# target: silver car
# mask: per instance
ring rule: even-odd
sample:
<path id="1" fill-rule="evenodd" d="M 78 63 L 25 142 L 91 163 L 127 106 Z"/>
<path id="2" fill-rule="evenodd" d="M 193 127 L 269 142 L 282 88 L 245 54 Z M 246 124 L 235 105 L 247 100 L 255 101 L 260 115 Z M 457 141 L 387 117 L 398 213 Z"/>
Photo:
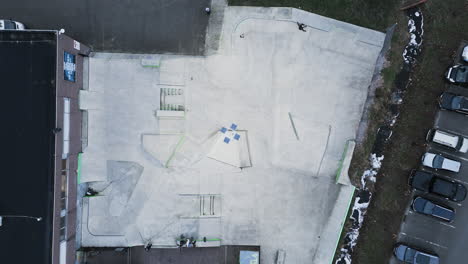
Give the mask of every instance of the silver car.
<path id="1" fill-rule="evenodd" d="M 444 131 L 436 129 L 430 129 L 427 134 L 426 139 L 428 142 L 432 142 L 448 147 L 452 149 L 463 153 L 467 153 L 468 151 L 468 139 L 461 136 L 457 135 Z"/>
<path id="2" fill-rule="evenodd" d="M 397 259 L 404 262 L 404 263 L 419 264 L 439 264 L 439 258 L 437 255 L 418 250 L 404 244 L 397 244 L 395 248 L 394 249 L 394 254 Z"/>
<path id="3" fill-rule="evenodd" d="M 461 165 L 462 164 L 458 161 L 453 160 L 446 158 L 441 155 L 428 152 L 423 155 L 422 160 L 422 164 L 425 166 L 435 169 L 440 169 L 455 172 L 459 172 Z"/>
<path id="4" fill-rule="evenodd" d="M 444 206 L 432 201 L 422 197 L 416 197 L 413 201 L 411 207 L 414 211 L 418 213 L 436 218 L 444 221 L 449 222 L 453 221 L 454 217 L 455 217 L 455 213 L 454 209 Z"/>

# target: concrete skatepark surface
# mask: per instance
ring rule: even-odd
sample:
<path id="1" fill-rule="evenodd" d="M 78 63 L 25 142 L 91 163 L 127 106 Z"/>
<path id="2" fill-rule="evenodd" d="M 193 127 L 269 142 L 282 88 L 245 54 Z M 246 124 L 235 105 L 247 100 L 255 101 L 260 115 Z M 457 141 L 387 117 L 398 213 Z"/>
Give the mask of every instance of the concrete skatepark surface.
<path id="1" fill-rule="evenodd" d="M 81 94 L 81 109 L 88 111 L 86 147 L 82 157 L 81 180 L 100 192 L 99 196 L 87 198 L 83 201 L 82 245 L 90 247 L 118 247 L 143 245 L 151 240 L 153 247 L 175 247 L 175 239 L 181 235 L 221 239 L 222 245 L 261 245 L 262 263 L 274 263 L 276 251 L 280 249 L 286 252 L 287 263 L 330 263 L 354 187 L 335 183 L 335 178 L 347 141 L 355 138 L 376 60 L 384 40 L 384 34 L 291 8 L 226 7 L 217 53 L 204 57 L 169 55 L 138 55 L 99 53 L 89 59 L 89 88 Z M 240 140 L 246 140 L 251 166 L 241 168 L 207 157 L 219 130 L 235 122 L 243 133 Z M 184 118 L 161 119 L 156 116 L 162 105 L 161 97 L 173 89 L 175 96 L 166 98 L 185 109 Z M 306 33 L 298 30 L 297 20 L 308 25 Z M 154 61 L 155 67 L 142 67 L 144 60 Z"/>

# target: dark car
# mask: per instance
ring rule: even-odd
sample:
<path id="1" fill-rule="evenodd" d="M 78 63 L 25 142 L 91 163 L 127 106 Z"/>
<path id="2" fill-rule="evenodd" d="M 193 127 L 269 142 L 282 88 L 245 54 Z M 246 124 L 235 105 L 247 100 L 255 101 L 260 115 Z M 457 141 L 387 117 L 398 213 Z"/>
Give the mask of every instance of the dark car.
<path id="1" fill-rule="evenodd" d="M 468 114 L 468 98 L 466 97 L 457 95 L 452 93 L 445 92 L 440 96 L 439 101 L 439 105 L 441 109 L 449 110 L 459 112 L 464 114 Z"/>
<path id="2" fill-rule="evenodd" d="M 451 208 L 444 206 L 432 201 L 422 197 L 417 197 L 413 200 L 412 207 L 413 211 L 426 215 L 431 216 L 438 219 L 449 222 L 453 221 L 455 215 L 455 211 Z"/>
<path id="3" fill-rule="evenodd" d="M 430 173 L 422 171 L 417 170 L 413 170 L 410 175 L 409 183 L 413 188 L 426 193 L 431 193 L 445 198 L 456 202 L 463 201 L 466 197 L 467 191 L 465 186 L 457 182 L 445 179 Z"/>
<path id="4" fill-rule="evenodd" d="M 417 264 L 439 264 L 439 258 L 437 255 L 416 249 L 411 247 L 404 244 L 397 244 L 394 249 L 394 254 L 397 259 L 406 263 Z"/>
<path id="5" fill-rule="evenodd" d="M 468 66 L 462 65 L 456 65 L 451 67 L 450 67 L 447 71 L 445 75 L 446 78 L 449 82 L 454 83 L 467 84 L 468 82 Z"/>

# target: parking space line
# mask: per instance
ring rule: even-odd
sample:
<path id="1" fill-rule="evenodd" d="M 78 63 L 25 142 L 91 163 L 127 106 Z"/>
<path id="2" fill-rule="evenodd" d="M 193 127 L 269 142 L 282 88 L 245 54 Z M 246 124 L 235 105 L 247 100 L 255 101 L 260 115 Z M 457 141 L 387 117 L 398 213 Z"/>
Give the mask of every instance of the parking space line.
<path id="1" fill-rule="evenodd" d="M 436 246 L 440 248 L 448 250 L 447 249 L 449 248 L 442 245 L 426 240 L 421 238 L 409 235 L 403 232 L 401 232 L 402 235 L 407 236 L 414 239 L 421 241 L 423 241 L 425 243 L 432 244 L 430 245 Z"/>
<path id="2" fill-rule="evenodd" d="M 410 210 L 408 210 L 406 215 L 410 214 L 413 215 L 419 215 L 424 218 L 425 218 L 424 221 L 435 221 L 440 224 L 451 228 L 456 229 L 456 227 L 452 225 L 446 223 L 435 219 L 429 216 L 425 216 L 421 214 L 415 213 L 414 211 Z"/>
<path id="3" fill-rule="evenodd" d="M 453 134 L 462 136 L 463 137 L 468 138 L 468 135 L 465 135 L 464 133 L 457 131 L 452 131 L 454 130 L 444 128 L 437 126 L 436 129 L 440 129 Z M 466 114 L 465 117 L 467 117 Z"/>
<path id="4" fill-rule="evenodd" d="M 452 225 L 442 222 L 439 221 L 439 224 L 449 227 L 453 229 L 456 229 L 456 227 Z"/>
<path id="5" fill-rule="evenodd" d="M 449 158 L 460 159 L 464 161 L 468 161 L 468 159 L 460 156 L 456 155 L 456 153 L 451 153 L 446 151 L 436 150 L 436 151 L 449 157 Z"/>
<path id="6" fill-rule="evenodd" d="M 443 178 L 457 181 L 462 183 L 468 185 L 468 182 L 465 181 L 461 179 L 459 179 L 454 176 L 448 176 L 440 173 L 440 171 L 433 169 L 428 168 L 424 166 L 421 166 L 421 169 L 418 170 L 420 170 L 434 174 L 438 175 L 436 176 L 441 176 Z"/>

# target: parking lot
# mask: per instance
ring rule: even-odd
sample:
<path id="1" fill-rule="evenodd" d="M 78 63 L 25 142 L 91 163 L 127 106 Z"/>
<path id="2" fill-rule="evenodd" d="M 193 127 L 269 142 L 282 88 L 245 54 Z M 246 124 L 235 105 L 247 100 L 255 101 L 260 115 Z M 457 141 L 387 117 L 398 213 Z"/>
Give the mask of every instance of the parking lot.
<path id="1" fill-rule="evenodd" d="M 415 212 L 411 210 L 409 205 L 399 234 L 398 241 L 423 250 L 437 254 L 440 258 L 440 263 L 466 263 L 467 249 L 466 243 L 468 215 L 467 200 L 460 202 L 452 202 L 432 194 L 425 194 L 416 190 L 413 193 L 413 197 L 422 196 L 440 204 L 454 209 L 456 214 L 453 222 L 447 223 Z M 439 175 L 450 180 L 455 180 L 463 184 L 468 188 L 468 153 L 460 153 L 438 144 L 428 143 L 427 152 L 440 154 L 447 158 L 461 162 L 461 167 L 458 173 L 449 172 L 441 170 L 436 171 L 426 167 L 420 167 L 419 169 Z M 439 110 L 436 115 L 434 124 L 434 128 L 438 129 L 468 138 L 468 116 L 455 112 L 443 110 Z M 468 96 L 468 89 L 460 86 L 448 85 L 446 91 L 452 93 L 465 96 Z M 393 257 L 389 263 L 400 263 Z M 465 43 L 460 46 L 467 45 Z"/>

